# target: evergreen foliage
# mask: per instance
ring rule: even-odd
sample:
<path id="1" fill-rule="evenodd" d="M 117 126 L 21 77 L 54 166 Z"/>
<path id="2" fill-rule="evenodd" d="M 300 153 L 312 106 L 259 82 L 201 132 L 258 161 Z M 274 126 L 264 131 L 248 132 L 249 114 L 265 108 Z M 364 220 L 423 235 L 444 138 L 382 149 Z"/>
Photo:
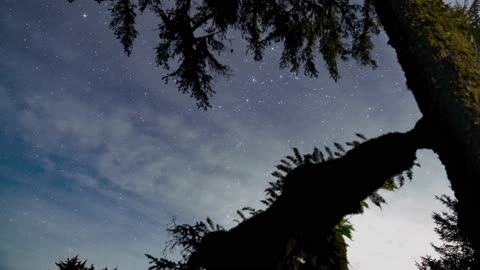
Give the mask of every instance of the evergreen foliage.
<path id="1" fill-rule="evenodd" d="M 218 1 L 208 0 L 202 1 L 180 0 L 171 1 L 153 0 L 93 0 L 99 3 L 108 3 L 112 18 L 110 27 L 128 55 L 132 52 L 133 43 L 138 34 L 135 28 L 135 20 L 137 15 L 149 10 L 161 20 L 157 28 L 160 41 L 156 48 L 156 63 L 166 70 L 171 70 L 163 79 L 167 82 L 172 78 L 182 93 L 190 93 L 197 101 L 198 108 L 206 109 L 210 107 L 209 97 L 215 92 L 212 87 L 215 74 L 224 76 L 229 74 L 230 68 L 218 60 L 218 55 L 225 53 L 232 53 L 233 49 L 228 46 L 232 38 L 228 31 L 232 29 L 239 31 L 242 37 L 247 43 L 247 52 L 251 54 L 255 61 L 261 61 L 265 49 L 273 43 L 283 43 L 283 49 L 280 61 L 280 68 L 289 68 L 291 72 L 303 71 L 306 76 L 316 77 L 319 73 L 316 55 L 320 54 L 331 77 L 336 81 L 339 77 L 337 61 L 353 59 L 362 65 L 377 66 L 371 55 L 373 47 L 371 36 L 379 33 L 380 26 L 371 0 L 365 0 L 361 3 L 352 3 L 359 1 L 343 0 L 316 1 L 258 0 L 226 0 Z"/>
<path id="2" fill-rule="evenodd" d="M 433 214 L 433 218 L 436 225 L 435 231 L 443 242 L 441 246 L 432 245 L 435 251 L 440 256 L 438 259 L 433 258 L 429 255 L 422 257 L 420 263 L 417 262 L 416 265 L 419 270 L 474 270 L 479 264 L 479 258 L 475 258 L 475 254 L 471 242 L 462 235 L 458 227 L 458 202 L 447 195 L 443 195 L 439 197 L 435 196 L 439 200 L 448 208 L 449 212 L 435 213 Z"/>
<path id="3" fill-rule="evenodd" d="M 87 260 L 83 261 L 83 262 L 79 259 L 77 254 L 77 256 L 76 256 L 72 258 L 68 258 L 64 261 L 61 261 L 57 263 L 55 263 L 57 266 L 59 270 L 95 270 L 93 263 L 90 267 L 86 266 L 86 264 Z M 107 266 L 101 270 L 108 270 Z M 113 269 L 117 270 L 117 268 Z"/>
<path id="4" fill-rule="evenodd" d="M 280 60 L 280 68 L 289 68 L 291 72 L 298 73 L 301 69 L 306 76 L 316 77 L 319 73 L 316 55 L 321 55 L 324 63 L 331 77 L 335 80 L 339 79 L 338 60 L 354 60 L 361 65 L 376 67 L 376 63 L 370 54 L 373 48 L 372 37 L 380 32 L 380 26 L 372 0 L 355 1 L 349 0 L 306 1 L 270 0 L 225 0 L 219 1 L 207 0 L 203 1 L 181 0 L 164 1 L 160 0 L 93 0 L 98 3 L 107 3 L 111 16 L 110 27 L 128 55 L 132 52 L 134 40 L 139 36 L 135 26 L 136 17 L 148 9 L 161 20 L 157 28 L 159 40 L 156 50 L 156 61 L 158 66 L 170 71 L 163 79 L 166 83 L 173 78 L 180 92 L 188 93 L 197 100 L 197 107 L 205 109 L 211 107 L 209 99 L 215 92 L 213 89 L 214 75 L 226 76 L 230 74 L 230 67 L 218 61 L 220 54 L 233 53 L 233 49 L 229 45 L 232 39 L 228 31 L 232 29 L 239 31 L 247 44 L 247 53 L 250 53 L 255 61 L 261 61 L 265 49 L 273 43 L 284 44 Z M 480 44 L 480 13 L 479 0 L 465 1 L 462 5 L 457 0 L 453 6 L 459 12 L 468 15 L 473 38 Z M 76 0 L 66 0 L 71 3 Z"/>
<path id="5" fill-rule="evenodd" d="M 322 56 L 326 67 L 334 80 L 340 78 L 336 61 L 354 59 L 360 64 L 376 67 L 376 63 L 371 55 L 373 44 L 371 38 L 380 32 L 380 26 L 373 4 L 373 0 L 354 1 L 348 0 L 313 1 L 263 0 L 243 0 L 205 1 L 195 2 L 188 0 L 165 1 L 159 0 L 93 0 L 98 3 L 109 2 L 109 9 L 112 17 L 110 27 L 123 46 L 126 54 L 131 55 L 134 41 L 138 35 L 135 25 L 136 16 L 148 9 L 156 15 L 161 21 L 158 27 L 160 41 L 156 48 L 156 63 L 169 71 L 171 62 L 179 64 L 163 78 L 167 83 L 169 79 L 174 79 L 180 91 L 191 94 L 197 101 L 198 108 L 206 109 L 210 107 L 209 97 L 215 92 L 212 88 L 213 74 L 228 75 L 230 68 L 220 62 L 216 56 L 224 53 L 233 52 L 232 48 L 227 48 L 226 41 L 231 41 L 231 37 L 227 34 L 228 30 L 233 29 L 240 31 L 243 39 L 247 42 L 247 49 L 255 61 L 262 61 L 264 49 L 273 43 L 283 43 L 283 49 L 280 61 L 280 68 L 289 68 L 293 72 L 299 72 L 302 68 L 306 76 L 318 76 L 318 64 L 316 60 L 317 52 Z M 472 35 L 479 45 L 480 37 L 480 9 L 478 0 L 464 0 L 463 4 L 457 0 L 453 7 L 464 14 L 468 14 L 471 24 Z M 66 0 L 71 3 L 76 0 Z"/>

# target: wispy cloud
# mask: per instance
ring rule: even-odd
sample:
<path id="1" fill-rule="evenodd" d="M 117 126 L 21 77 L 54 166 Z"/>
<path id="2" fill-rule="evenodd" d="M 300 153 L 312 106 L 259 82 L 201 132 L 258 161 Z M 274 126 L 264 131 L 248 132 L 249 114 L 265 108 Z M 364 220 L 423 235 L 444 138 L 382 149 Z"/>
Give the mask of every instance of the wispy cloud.
<path id="1" fill-rule="evenodd" d="M 125 107 L 103 110 L 94 104 L 88 104 L 69 95 L 58 96 L 42 96 L 24 97 L 25 108 L 16 112 L 22 135 L 24 140 L 34 146 L 45 166 L 49 168 L 62 169 L 60 164 L 55 164 L 58 159 L 68 160 L 73 168 L 63 168 L 64 175 L 77 180 L 91 187 L 98 187 L 97 181 L 107 181 L 120 189 L 145 196 L 176 208 L 181 208 L 192 215 L 208 211 L 211 215 L 219 217 L 224 215 L 230 207 L 240 206 L 239 202 L 248 202 L 254 198 L 259 199 L 259 195 L 265 183 L 265 175 L 270 169 L 268 163 L 260 165 L 254 160 L 249 159 L 250 154 L 266 160 L 272 157 L 267 149 L 274 149 L 279 143 L 272 139 L 262 144 L 263 148 L 236 155 L 235 151 L 241 151 L 244 146 L 227 151 L 224 146 L 235 143 L 227 140 L 253 132 L 232 122 L 228 124 L 229 128 L 209 124 L 209 128 L 218 131 L 214 138 L 200 126 L 193 126 L 174 113 L 159 113 L 148 108 L 137 109 Z M 258 192 L 251 195 L 236 196 L 237 200 L 231 198 L 245 185 Z"/>

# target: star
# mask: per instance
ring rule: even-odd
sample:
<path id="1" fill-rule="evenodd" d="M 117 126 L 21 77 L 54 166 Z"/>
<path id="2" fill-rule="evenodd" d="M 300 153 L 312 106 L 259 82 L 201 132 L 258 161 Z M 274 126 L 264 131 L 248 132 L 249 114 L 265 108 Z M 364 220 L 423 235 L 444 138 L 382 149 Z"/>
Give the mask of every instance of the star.
<path id="1" fill-rule="evenodd" d="M 84 19 L 88 17 L 88 15 L 84 13 L 83 15 L 82 13 L 82 16 Z"/>

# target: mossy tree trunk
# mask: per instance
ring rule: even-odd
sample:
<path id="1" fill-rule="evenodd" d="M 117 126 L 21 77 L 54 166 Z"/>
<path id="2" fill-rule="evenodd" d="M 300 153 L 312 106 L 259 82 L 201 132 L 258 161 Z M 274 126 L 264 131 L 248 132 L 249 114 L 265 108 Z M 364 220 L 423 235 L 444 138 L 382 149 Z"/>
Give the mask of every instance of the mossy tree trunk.
<path id="1" fill-rule="evenodd" d="M 413 93 L 421 111 L 438 128 L 436 134 L 432 134 L 433 149 L 439 156 L 446 169 L 452 187 L 459 202 L 459 227 L 472 242 L 476 250 L 480 250 L 480 221 L 477 217 L 480 211 L 480 56 L 472 37 L 467 28 L 465 16 L 445 5 L 442 0 L 374 0 L 375 8 L 393 47 L 396 51 L 399 62 L 405 73 L 407 84 Z"/>

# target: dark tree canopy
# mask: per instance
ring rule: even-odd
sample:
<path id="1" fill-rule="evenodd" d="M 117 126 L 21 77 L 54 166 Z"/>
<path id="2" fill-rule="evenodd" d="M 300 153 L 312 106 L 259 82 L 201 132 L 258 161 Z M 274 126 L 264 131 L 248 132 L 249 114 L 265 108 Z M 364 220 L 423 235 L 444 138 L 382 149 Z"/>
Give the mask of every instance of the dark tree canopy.
<path id="1" fill-rule="evenodd" d="M 230 39 L 228 30 L 237 30 L 246 42 L 248 51 L 256 61 L 261 61 L 265 48 L 274 43 L 284 44 L 280 62 L 280 68 L 288 68 L 293 72 L 303 71 L 306 76 L 316 77 L 319 73 L 317 55 L 321 56 L 331 77 L 336 80 L 340 77 L 337 64 L 338 60 L 354 60 L 361 65 L 377 66 L 371 54 L 373 48 L 372 35 L 380 33 L 380 26 L 372 0 L 355 1 L 349 0 L 300 1 L 278 0 L 207 0 L 203 1 L 181 0 L 93 0 L 98 3 L 109 2 L 109 9 L 112 17 L 110 27 L 123 46 L 126 54 L 131 55 L 135 39 L 138 35 L 135 25 L 136 16 L 150 9 L 161 21 L 158 26 L 159 43 L 156 48 L 156 63 L 166 70 L 171 70 L 163 79 L 167 82 L 172 78 L 181 92 L 188 93 L 197 100 L 197 107 L 205 109 L 211 107 L 209 97 L 214 94 L 213 85 L 215 75 L 225 76 L 230 74 L 230 67 L 220 62 L 219 55 L 234 52 L 228 47 Z M 471 1 L 466 0 L 462 3 L 456 1 L 455 8 L 463 14 L 469 14 L 473 35 L 476 40 L 480 40 L 480 8 L 478 0 Z M 72 3 L 76 0 L 66 0 Z"/>
<path id="2" fill-rule="evenodd" d="M 229 75 L 230 67 L 220 62 L 219 55 L 234 52 L 228 46 L 230 38 L 227 32 L 232 29 L 240 32 L 242 37 L 247 43 L 248 51 L 256 61 L 261 61 L 265 48 L 273 43 L 283 43 L 283 49 L 280 61 L 280 68 L 288 68 L 293 72 L 304 71 L 305 75 L 318 76 L 317 54 L 321 55 L 332 78 L 337 80 L 339 76 L 337 64 L 338 59 L 344 60 L 353 59 L 362 65 L 377 66 L 371 55 L 373 45 L 371 38 L 373 34 L 379 33 L 379 24 L 371 0 L 364 0 L 362 4 L 352 3 L 359 1 L 343 0 L 313 1 L 262 0 L 224 0 L 220 1 L 208 0 L 202 1 L 180 0 L 171 1 L 153 0 L 94 0 L 99 3 L 109 2 L 112 19 L 110 25 L 115 35 L 119 39 L 128 55 L 132 52 L 134 41 L 138 33 L 135 28 L 136 15 L 150 9 L 161 21 L 158 26 L 160 41 L 156 48 L 156 63 L 167 70 L 171 70 L 163 79 L 167 81 L 174 79 L 180 91 L 191 94 L 196 100 L 199 108 L 207 109 L 210 105 L 209 98 L 214 92 L 213 87 L 214 75 Z"/>
<path id="3" fill-rule="evenodd" d="M 421 263 L 416 263 L 418 270 L 471 270 L 478 269 L 480 258 L 476 258 L 472 244 L 466 237 L 462 235 L 458 227 L 458 201 L 446 195 L 435 197 L 439 200 L 448 208 L 449 212 L 435 213 L 433 214 L 433 218 L 436 225 L 435 231 L 443 242 L 441 246 L 432 245 L 434 249 L 440 257 L 437 259 L 433 258 L 429 255 L 421 258 Z"/>

